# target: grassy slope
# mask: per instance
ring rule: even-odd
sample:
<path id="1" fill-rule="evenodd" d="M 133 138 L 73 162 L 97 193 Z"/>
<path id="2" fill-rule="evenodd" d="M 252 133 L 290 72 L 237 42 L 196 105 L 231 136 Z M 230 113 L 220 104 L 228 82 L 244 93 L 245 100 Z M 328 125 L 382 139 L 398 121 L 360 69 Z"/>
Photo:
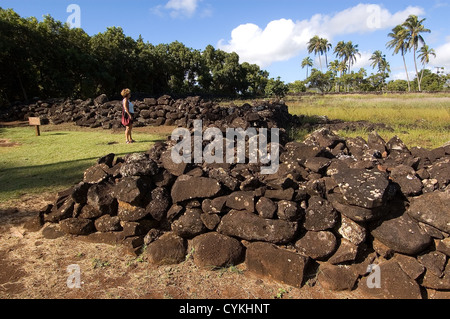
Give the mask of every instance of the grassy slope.
<path id="1" fill-rule="evenodd" d="M 312 116 L 313 115 L 324 115 L 332 119 L 339 119 L 347 121 L 357 121 L 364 120 L 376 123 L 385 123 L 394 128 L 395 132 L 382 131 L 378 132 L 387 141 L 395 135 L 399 136 L 409 147 L 418 146 L 429 148 L 435 148 L 441 146 L 450 140 L 450 94 L 414 94 L 400 95 L 390 94 L 378 96 L 356 95 L 332 96 L 308 96 L 300 98 L 288 98 L 286 102 L 292 114 Z M 366 136 L 368 132 L 359 131 L 355 132 L 339 132 L 340 135 L 348 137 Z"/>
<path id="2" fill-rule="evenodd" d="M 82 180 L 84 170 L 96 163 L 97 159 L 110 153 L 114 153 L 118 156 L 136 152 L 144 152 L 150 149 L 152 143 L 162 138 L 158 135 L 135 133 L 134 137 L 138 142 L 130 145 L 124 144 L 124 134 L 115 134 L 110 131 L 96 130 L 74 130 L 54 131 L 44 126 L 40 137 L 36 137 L 33 127 L 19 127 L 17 128 L 0 128 L 0 139 L 7 139 L 21 145 L 9 148 L 0 147 L 0 202 L 17 198 L 24 194 L 60 190 Z"/>

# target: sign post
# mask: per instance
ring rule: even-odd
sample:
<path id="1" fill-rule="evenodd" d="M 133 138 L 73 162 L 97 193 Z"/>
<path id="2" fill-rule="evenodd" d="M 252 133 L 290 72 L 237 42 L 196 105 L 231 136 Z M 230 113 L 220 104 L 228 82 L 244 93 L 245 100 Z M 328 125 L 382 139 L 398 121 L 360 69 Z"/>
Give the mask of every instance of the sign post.
<path id="1" fill-rule="evenodd" d="M 40 132 L 41 120 L 39 117 L 30 117 L 29 120 L 29 125 L 31 126 L 35 126 L 36 128 L 36 136 L 40 136 Z"/>

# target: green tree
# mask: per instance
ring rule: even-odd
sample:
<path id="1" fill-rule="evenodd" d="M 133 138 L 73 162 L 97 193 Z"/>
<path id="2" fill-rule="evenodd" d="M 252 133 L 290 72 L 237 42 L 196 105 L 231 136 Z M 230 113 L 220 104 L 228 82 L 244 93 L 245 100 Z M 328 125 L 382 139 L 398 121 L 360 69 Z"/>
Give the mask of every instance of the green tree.
<path id="1" fill-rule="evenodd" d="M 352 65 L 357 61 L 357 56 L 361 57 L 361 53 L 360 55 L 358 47 L 360 46 L 356 44 L 354 45 L 351 40 L 345 44 L 344 53 L 345 60 L 344 58 L 344 60 L 348 62 L 348 72 L 352 71 L 351 70 Z"/>
<path id="2" fill-rule="evenodd" d="M 329 39 L 322 38 L 320 39 L 321 43 L 322 53 L 326 54 L 325 55 L 326 62 L 326 66 L 328 69 L 328 53 L 332 48 L 332 44 L 327 40 Z"/>
<path id="3" fill-rule="evenodd" d="M 410 15 L 407 19 L 403 24 L 403 26 L 407 31 L 407 38 L 406 38 L 409 50 L 413 50 L 415 68 L 418 87 L 419 93 L 421 90 L 421 86 L 419 74 L 417 64 L 416 53 L 418 49 L 420 43 L 425 44 L 425 41 L 421 33 L 429 33 L 432 31 L 424 27 L 423 23 L 426 19 L 419 20 L 419 18 L 415 15 Z"/>
<path id="4" fill-rule="evenodd" d="M 410 85 L 408 81 L 404 80 L 395 80 L 388 83 L 387 82 L 386 88 L 388 91 L 395 92 L 405 92 L 409 90 L 410 90 Z"/>
<path id="5" fill-rule="evenodd" d="M 316 69 L 312 69 L 310 77 L 307 80 L 310 85 L 310 87 L 319 89 L 322 93 L 330 92 L 333 87 L 334 81 L 334 75 L 332 71 L 327 71 L 329 72 L 324 73 Z"/>
<path id="6" fill-rule="evenodd" d="M 309 57 L 307 57 L 303 59 L 301 65 L 301 66 L 303 70 L 306 66 L 306 78 L 310 77 L 309 76 L 309 71 L 308 73 L 310 66 L 312 69 L 313 65 L 313 60 Z"/>
<path id="7" fill-rule="evenodd" d="M 387 43 L 386 47 L 389 49 L 393 49 L 393 56 L 400 52 L 402 56 L 403 61 L 406 75 L 407 79 L 408 89 L 409 93 L 411 91 L 411 87 L 409 75 L 406 63 L 405 55 L 408 50 L 408 41 L 407 43 L 408 32 L 405 27 L 401 25 L 397 25 L 388 36 L 392 39 Z"/>
<path id="8" fill-rule="evenodd" d="M 436 57 L 436 55 L 435 50 L 431 48 L 426 44 L 424 44 L 419 51 L 420 53 L 418 57 L 419 58 L 421 62 L 423 67 L 422 70 L 419 83 L 421 83 L 423 79 L 424 72 L 426 67 L 426 65 L 428 65 L 430 61 L 430 57 L 432 56 Z"/>
<path id="9" fill-rule="evenodd" d="M 289 83 L 289 93 L 293 93 L 295 94 L 299 93 L 306 92 L 306 86 L 304 81 L 300 81 L 298 80 L 291 83 Z"/>
<path id="10" fill-rule="evenodd" d="M 322 71 L 322 65 L 321 56 L 323 53 L 323 43 L 320 37 L 316 35 L 312 38 L 310 40 L 307 45 L 307 49 L 309 54 L 313 53 L 317 56 L 318 55 L 319 57 L 320 67 Z"/>
<path id="11" fill-rule="evenodd" d="M 272 78 L 268 80 L 268 82 L 266 88 L 266 96 L 268 97 L 284 98 L 286 95 L 289 91 L 289 85 L 284 83 L 279 76 L 277 79 Z"/>

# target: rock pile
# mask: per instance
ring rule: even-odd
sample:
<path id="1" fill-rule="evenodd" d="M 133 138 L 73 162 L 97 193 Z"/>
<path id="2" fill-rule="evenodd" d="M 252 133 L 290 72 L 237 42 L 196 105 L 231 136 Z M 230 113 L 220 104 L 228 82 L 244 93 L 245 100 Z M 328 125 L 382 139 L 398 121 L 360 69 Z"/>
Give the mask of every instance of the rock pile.
<path id="1" fill-rule="evenodd" d="M 134 101 L 135 107 L 134 127 L 155 126 L 167 126 L 192 127 L 192 120 L 202 120 L 206 126 L 213 125 L 217 127 L 239 127 L 246 128 L 250 126 L 259 127 L 277 127 L 282 128 L 299 127 L 312 131 L 321 127 L 326 127 L 333 130 L 355 130 L 364 128 L 369 131 L 382 129 L 387 130 L 393 130 L 383 123 L 376 124 L 363 121 L 357 122 L 346 122 L 338 120 L 331 120 L 323 116 L 311 117 L 290 115 L 287 105 L 282 101 L 272 102 L 257 102 L 253 105 L 248 104 L 238 107 L 232 103 L 224 106 L 214 102 L 204 100 L 200 97 L 188 97 L 184 99 L 174 99 L 167 95 L 156 98 L 146 98 Z M 17 104 L 8 109 L 0 110 L 0 121 L 28 121 L 28 117 L 40 117 L 42 125 L 51 124 L 74 123 L 78 126 L 91 128 L 118 129 L 122 128 L 121 121 L 122 103 L 118 100 L 109 101 L 107 95 L 101 95 L 95 99 L 79 100 L 48 99 L 44 101 L 40 100 L 28 105 Z"/>
<path id="2" fill-rule="evenodd" d="M 257 125 L 261 122 L 273 121 L 280 127 L 298 123 L 298 118 L 289 114 L 287 107 L 284 103 L 276 103 L 264 102 L 259 105 L 251 106 L 247 104 L 239 108 L 233 105 L 223 106 L 213 102 L 203 100 L 199 97 L 188 97 L 184 99 L 174 99 L 166 94 L 158 98 L 146 98 L 142 100 L 134 101 L 135 107 L 135 127 L 150 126 L 169 126 L 190 127 L 193 120 L 203 120 L 206 125 L 213 124 L 217 127 L 221 127 L 226 123 L 234 127 L 244 127 L 250 124 Z M 70 100 L 52 99 L 41 101 L 28 105 L 16 105 L 0 115 L 0 120 L 7 121 L 26 120 L 30 117 L 40 117 L 42 122 L 51 124 L 74 123 L 79 126 L 94 128 L 103 127 L 104 129 L 121 128 L 122 101 L 108 101 L 107 95 L 101 95 L 95 99 L 81 100 Z"/>
<path id="3" fill-rule="evenodd" d="M 72 188 L 58 194 L 56 202 L 41 215 L 43 222 L 58 223 L 65 232 L 88 241 L 123 245 L 133 252 L 143 249 L 149 261 L 155 264 L 181 263 L 191 251 L 195 264 L 201 267 L 223 267 L 244 263 L 249 271 L 300 288 L 308 279 L 332 290 L 350 290 L 359 288 L 376 297 L 393 298 L 425 298 L 428 290 L 450 290 L 450 185 L 450 146 L 434 149 L 408 148 L 397 136 L 386 142 L 374 131 L 367 138 L 341 138 L 325 128 L 314 132 L 302 142 L 281 143 L 280 168 L 276 174 L 260 175 L 260 164 L 175 164 L 170 157 L 173 142 L 158 143 L 146 154 L 131 154 L 121 158 L 109 153 L 85 172 L 83 181 Z M 259 112 L 243 124 L 264 122 Z M 224 120 L 219 117 L 209 119 L 217 123 Z"/>

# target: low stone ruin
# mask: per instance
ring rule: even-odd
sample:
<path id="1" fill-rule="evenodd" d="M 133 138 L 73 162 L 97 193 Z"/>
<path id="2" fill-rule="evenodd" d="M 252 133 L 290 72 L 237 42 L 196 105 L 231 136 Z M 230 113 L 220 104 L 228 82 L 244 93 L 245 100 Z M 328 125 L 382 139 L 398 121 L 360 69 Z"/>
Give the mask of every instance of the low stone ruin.
<path id="1" fill-rule="evenodd" d="M 363 121 L 357 122 L 347 122 L 336 120 L 331 120 L 323 116 L 318 116 L 311 119 L 304 116 L 297 116 L 289 114 L 288 108 L 283 101 L 272 102 L 268 101 L 256 102 L 252 105 L 247 103 L 238 107 L 232 103 L 228 105 L 222 105 L 218 103 L 204 100 L 200 96 L 175 99 L 167 95 L 156 98 L 145 98 L 134 101 L 135 106 L 134 127 L 157 126 L 168 126 L 191 127 L 193 120 L 202 120 L 206 126 L 211 125 L 221 127 L 225 124 L 234 127 L 242 127 L 249 124 L 258 125 L 274 126 L 265 124 L 268 121 L 274 122 L 276 126 L 285 128 L 294 127 L 301 127 L 312 131 L 321 127 L 337 130 L 355 130 L 363 128 L 369 131 L 382 129 L 387 130 L 393 130 L 383 123 L 376 124 Z M 49 99 L 44 101 L 40 100 L 30 104 L 18 104 L 4 110 L 0 110 L 0 121 L 28 121 L 28 117 L 39 117 L 42 124 L 55 124 L 72 123 L 82 127 L 110 129 L 122 129 L 121 119 L 122 103 L 118 100 L 109 101 L 107 95 L 102 95 L 94 99 L 81 100 L 63 99 Z"/>
<path id="2" fill-rule="evenodd" d="M 244 263 L 248 271 L 296 287 L 319 282 L 324 288 L 336 291 L 360 289 L 369 295 L 379 298 L 426 298 L 430 290 L 450 291 L 450 185 L 450 146 L 429 150 L 416 147 L 409 149 L 397 136 L 386 142 L 375 131 L 365 138 L 342 138 L 325 127 L 312 133 L 302 142 L 280 140 L 280 168 L 274 175 L 261 175 L 261 164 L 174 163 L 170 154 L 175 141 L 159 142 L 146 153 L 118 157 L 113 154 L 106 155 L 84 173 L 83 181 L 58 195 L 54 203 L 41 213 L 39 223 L 58 223 L 61 229 L 69 235 L 91 242 L 121 244 L 132 253 L 145 255 L 151 263 L 158 265 L 180 263 L 190 254 L 198 267 L 217 268 Z M 234 127 L 276 128 L 278 121 L 265 121 L 264 115 L 271 108 L 261 108 L 249 118 L 241 117 L 218 119 L 225 128 L 235 121 Z"/>

